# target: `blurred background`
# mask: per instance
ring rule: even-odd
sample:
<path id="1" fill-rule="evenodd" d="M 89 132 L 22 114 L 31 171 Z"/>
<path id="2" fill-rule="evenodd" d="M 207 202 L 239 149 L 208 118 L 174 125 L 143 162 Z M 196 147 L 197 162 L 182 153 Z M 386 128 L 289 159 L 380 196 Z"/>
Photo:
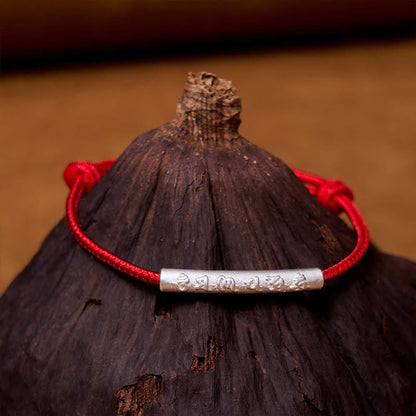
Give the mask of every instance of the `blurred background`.
<path id="1" fill-rule="evenodd" d="M 27 0 L 16 2 L 6 0 L 0 4 L 1 53 L 0 120 L 1 159 L 0 264 L 0 294 L 30 260 L 49 231 L 63 216 L 67 191 L 62 179 L 62 171 L 68 162 L 80 159 L 95 161 L 118 156 L 136 136 L 173 118 L 177 99 L 181 94 L 188 71 L 208 71 L 233 81 L 241 96 L 243 106 L 241 132 L 243 136 L 282 159 L 290 166 L 343 180 L 355 191 L 357 203 L 369 226 L 373 242 L 383 250 L 416 260 L 416 198 L 414 181 L 416 177 L 416 40 L 415 36 L 416 6 L 415 0 L 351 0 L 347 1 L 309 0 L 138 1 L 124 0 L 69 1 Z"/>

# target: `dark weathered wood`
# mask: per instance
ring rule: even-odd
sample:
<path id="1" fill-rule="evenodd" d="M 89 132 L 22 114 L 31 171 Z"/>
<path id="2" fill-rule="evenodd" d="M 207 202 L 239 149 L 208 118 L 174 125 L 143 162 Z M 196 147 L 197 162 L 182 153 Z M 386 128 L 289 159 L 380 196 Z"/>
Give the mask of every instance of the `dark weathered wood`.
<path id="1" fill-rule="evenodd" d="M 0 407 L 2 415 L 209 415 L 214 414 L 253 415 L 365 415 L 406 415 L 416 411 L 412 388 L 416 382 L 415 280 L 416 265 L 409 261 L 383 254 L 372 245 L 361 263 L 331 286 L 317 292 L 260 296 L 201 296 L 181 294 L 163 294 L 108 267 L 89 255 L 73 239 L 62 220 L 46 239 L 37 255 L 16 279 L 0 300 Z M 178 118 L 135 139 L 104 178 L 81 202 L 80 215 L 85 229 L 97 242 L 128 260 L 152 270 L 169 267 L 244 269 L 267 269 L 302 267 L 327 267 L 346 255 L 355 244 L 354 232 L 316 202 L 283 162 L 238 136 L 240 102 L 232 85 L 206 73 L 188 77 L 187 88 L 178 107 Z"/>

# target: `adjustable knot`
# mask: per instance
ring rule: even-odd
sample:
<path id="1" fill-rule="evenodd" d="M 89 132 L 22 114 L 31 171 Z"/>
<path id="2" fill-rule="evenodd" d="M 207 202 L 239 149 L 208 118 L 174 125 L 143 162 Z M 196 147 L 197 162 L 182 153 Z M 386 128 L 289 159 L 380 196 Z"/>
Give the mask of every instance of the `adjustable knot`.
<path id="1" fill-rule="evenodd" d="M 70 189 L 73 187 L 77 179 L 81 177 L 84 188 L 84 192 L 88 192 L 98 183 L 102 176 L 99 170 L 95 164 L 85 161 L 80 162 L 73 162 L 69 164 L 66 168 L 64 172 L 64 180 Z"/>
<path id="2" fill-rule="evenodd" d="M 339 196 L 344 196 L 353 201 L 353 191 L 342 182 L 338 180 L 329 180 L 324 182 L 319 186 L 315 189 L 314 195 L 318 202 L 322 204 L 328 210 L 335 214 L 339 214 L 342 210 L 342 206 L 337 202 L 336 197 Z"/>

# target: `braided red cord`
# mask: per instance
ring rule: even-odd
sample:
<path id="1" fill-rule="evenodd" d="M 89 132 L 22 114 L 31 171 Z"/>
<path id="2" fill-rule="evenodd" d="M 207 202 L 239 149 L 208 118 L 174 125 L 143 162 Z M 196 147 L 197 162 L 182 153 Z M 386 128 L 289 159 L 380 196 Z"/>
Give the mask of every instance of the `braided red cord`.
<path id="1" fill-rule="evenodd" d="M 95 164 L 88 162 L 74 162 L 68 165 L 64 172 L 64 180 L 70 188 L 70 193 L 67 200 L 66 209 L 66 215 L 69 228 L 72 234 L 79 244 L 96 257 L 118 270 L 131 276 L 151 284 L 159 285 L 160 279 L 160 274 L 141 268 L 121 259 L 98 245 L 88 237 L 82 229 L 78 215 L 78 210 L 79 202 L 83 195 L 89 192 L 92 188 L 111 167 L 116 160 L 107 160 Z"/>
<path id="2" fill-rule="evenodd" d="M 87 236 L 81 226 L 78 215 L 79 200 L 94 187 L 116 161 L 112 159 L 94 163 L 83 161 L 70 163 L 64 171 L 64 179 L 70 190 L 66 206 L 66 216 L 69 229 L 78 243 L 93 255 L 114 268 L 133 277 L 151 284 L 160 285 L 160 274 L 141 268 L 121 259 L 98 245 Z M 325 281 L 345 272 L 357 263 L 364 255 L 369 245 L 369 235 L 367 227 L 358 209 L 354 204 L 352 191 L 339 180 L 326 180 L 321 177 L 294 169 L 295 174 L 307 187 L 312 195 L 326 208 L 336 215 L 343 211 L 348 215 L 357 233 L 357 242 L 353 251 L 346 257 L 336 264 L 322 271 Z"/>
<path id="3" fill-rule="evenodd" d="M 368 229 L 358 209 L 353 202 L 353 193 L 351 189 L 338 180 L 327 180 L 316 175 L 297 170 L 293 170 L 296 175 L 307 187 L 312 195 L 326 208 L 335 214 L 338 214 L 343 211 L 348 215 L 357 234 L 357 239 L 356 246 L 350 254 L 338 263 L 322 271 L 325 281 L 341 274 L 345 272 L 355 265 L 364 255 L 368 248 L 370 239 Z"/>

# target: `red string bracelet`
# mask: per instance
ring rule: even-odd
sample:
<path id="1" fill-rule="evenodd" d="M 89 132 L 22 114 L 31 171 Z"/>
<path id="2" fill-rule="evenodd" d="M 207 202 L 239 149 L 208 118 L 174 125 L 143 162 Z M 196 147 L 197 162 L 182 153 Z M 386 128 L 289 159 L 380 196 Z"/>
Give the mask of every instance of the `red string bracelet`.
<path id="1" fill-rule="evenodd" d="M 355 247 L 349 255 L 336 264 L 322 271 L 316 268 L 310 269 L 238 271 L 162 269 L 160 274 L 141 268 L 122 259 L 106 250 L 97 244 L 86 235 L 81 226 L 78 215 L 79 200 L 98 183 L 101 178 L 112 166 L 115 160 L 106 160 L 96 163 L 92 163 L 83 161 L 70 163 L 64 171 L 64 179 L 70 190 L 66 206 L 66 216 L 69 229 L 76 240 L 81 246 L 103 262 L 124 273 L 147 283 L 159 286 L 161 291 L 169 291 L 241 293 L 279 292 L 320 289 L 326 281 L 345 272 L 355 265 L 364 255 L 369 245 L 369 234 L 365 223 L 358 209 L 354 204 L 352 191 L 339 180 L 327 180 L 321 177 L 300 171 L 293 170 L 297 177 L 306 185 L 310 192 L 323 206 L 336 215 L 344 211 L 350 219 L 357 235 L 357 242 Z"/>

